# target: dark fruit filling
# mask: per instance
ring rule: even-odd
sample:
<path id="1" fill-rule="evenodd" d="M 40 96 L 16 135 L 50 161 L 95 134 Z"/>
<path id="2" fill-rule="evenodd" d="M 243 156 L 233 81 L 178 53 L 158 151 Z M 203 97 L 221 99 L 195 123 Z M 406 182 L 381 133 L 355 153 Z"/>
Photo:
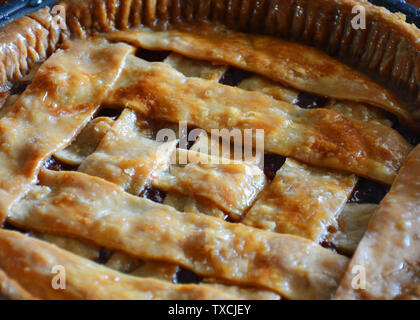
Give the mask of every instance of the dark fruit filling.
<path id="1" fill-rule="evenodd" d="M 190 271 L 181 267 L 180 268 L 178 272 L 177 272 L 175 276 L 174 283 L 183 284 L 197 284 L 201 282 L 202 280 L 202 278 Z"/>
<path id="2" fill-rule="evenodd" d="M 220 81 L 221 84 L 232 86 L 236 86 L 243 80 L 249 77 L 250 73 L 246 71 L 232 67 L 230 67 L 227 71 L 222 77 Z"/>
<path id="3" fill-rule="evenodd" d="M 325 106 L 328 101 L 328 99 L 323 97 L 304 92 L 299 94 L 297 101 L 297 105 L 302 108 L 307 109 L 321 108 Z"/>
<path id="4" fill-rule="evenodd" d="M 268 179 L 273 180 L 276 175 L 277 171 L 283 166 L 286 160 L 286 158 L 278 155 L 271 154 L 268 154 L 264 155 L 264 172 Z"/>
<path id="5" fill-rule="evenodd" d="M 95 118 L 102 117 L 108 117 L 114 119 L 112 120 L 116 120 L 120 115 L 122 111 L 122 109 L 105 108 L 101 108 L 97 113 L 95 116 Z"/>
<path id="6" fill-rule="evenodd" d="M 44 164 L 44 168 L 54 171 L 75 171 L 77 170 L 77 166 L 74 166 L 66 164 L 58 160 L 53 156 L 52 155 Z"/>
<path id="7" fill-rule="evenodd" d="M 99 258 L 98 256 L 97 262 L 101 264 L 106 264 L 109 260 L 113 254 L 113 252 L 105 248 L 101 248 L 99 254 Z"/>
<path id="8" fill-rule="evenodd" d="M 349 202 L 354 203 L 366 203 L 379 204 L 388 192 L 389 192 L 390 188 L 389 186 L 376 182 L 364 178 L 360 178 L 358 183 Z"/>
<path id="9" fill-rule="evenodd" d="M 141 192 L 140 197 L 149 199 L 150 200 L 161 204 L 163 203 L 166 196 L 166 193 L 149 185 Z"/>
<path id="10" fill-rule="evenodd" d="M 150 62 L 161 62 L 163 61 L 169 56 L 170 52 L 168 51 L 155 51 L 144 49 L 139 49 L 137 53 L 136 54 L 137 57 Z"/>

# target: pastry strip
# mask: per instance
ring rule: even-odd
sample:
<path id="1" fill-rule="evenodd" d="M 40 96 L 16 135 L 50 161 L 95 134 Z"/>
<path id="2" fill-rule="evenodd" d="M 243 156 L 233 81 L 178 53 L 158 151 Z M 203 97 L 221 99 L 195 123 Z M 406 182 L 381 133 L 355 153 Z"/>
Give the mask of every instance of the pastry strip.
<path id="1" fill-rule="evenodd" d="M 367 105 L 361 103 L 348 101 L 338 101 L 332 100 L 324 107 L 329 109 L 334 110 L 350 118 L 361 121 L 376 124 L 384 125 L 392 128 L 393 123 L 389 118 L 384 111 L 378 108 Z"/>
<path id="2" fill-rule="evenodd" d="M 166 281 L 173 282 L 179 269 L 177 265 L 163 262 L 151 261 L 141 261 L 137 259 L 120 252 L 116 252 L 111 257 L 106 264 L 106 266 L 113 269 L 133 276 L 145 278 L 153 278 Z M 59 236 L 55 236 L 48 234 L 36 234 L 37 238 L 41 239 L 54 244 L 61 248 L 93 261 L 98 261 L 100 253 L 100 248 L 94 245 L 84 243 L 78 240 Z M 203 283 L 236 297 L 249 300 L 276 300 L 281 299 L 279 295 L 269 291 L 263 290 L 259 288 L 242 287 L 231 285 L 227 285 L 204 279 Z M 0 291 L 5 294 L 13 289 L 15 293 L 12 298 L 20 299 L 24 297 L 17 295 L 19 293 L 17 283 L 6 281 Z M 0 270 L 0 280 L 2 277 Z M 5 284 L 9 284 L 7 288 Z M 28 296 L 25 298 L 32 298 Z"/>
<path id="3" fill-rule="evenodd" d="M 36 233 L 32 235 L 39 239 L 53 244 L 65 250 L 73 253 L 77 255 L 93 261 L 98 261 L 100 258 L 100 253 L 101 249 L 100 247 L 90 243 L 83 242 L 77 239 L 59 236 L 51 234 Z"/>
<path id="4" fill-rule="evenodd" d="M 185 195 L 191 195 L 209 200 L 217 205 L 235 218 L 239 218 L 252 204 L 258 195 L 264 188 L 267 182 L 263 171 L 255 165 L 240 161 L 236 161 L 228 159 L 222 159 L 193 151 L 178 149 L 178 155 L 189 162 L 185 165 L 171 165 L 169 172 L 164 172 L 158 177 L 152 181 L 153 186 L 164 191 L 175 192 Z"/>
<path id="5" fill-rule="evenodd" d="M 147 278 L 132 277 L 102 266 L 45 242 L 15 232 L 0 230 L 0 266 L 10 276 L 19 280 L 19 284 L 23 286 L 32 294 L 44 299 L 90 299 L 99 300 L 108 299 L 129 300 L 163 299 L 167 300 L 192 299 L 231 299 L 235 297 L 206 285 L 175 285 L 168 282 Z M 55 290 L 52 286 L 53 280 L 55 275 L 52 271 L 55 266 L 64 266 L 66 289 Z"/>
<path id="6" fill-rule="evenodd" d="M 258 200 L 248 212 L 242 223 L 255 227 L 277 232 L 297 235 L 318 242 L 328 233 L 328 227 L 332 226 L 336 227 L 336 219 L 345 205 L 352 192 L 357 180 L 356 176 L 315 167 L 308 166 L 295 161 L 289 158 L 278 172 L 274 180 L 262 193 Z"/>
<path id="7" fill-rule="evenodd" d="M 108 117 L 98 117 L 88 123 L 86 127 L 80 133 L 72 144 L 66 148 L 54 154 L 54 157 L 64 163 L 71 165 L 77 166 L 81 164 L 89 155 L 93 153 L 106 133 L 110 130 L 114 122 L 115 121 Z"/>
<path id="8" fill-rule="evenodd" d="M 121 265 L 119 267 L 125 268 L 129 265 L 138 264 L 129 274 L 141 277 L 149 277 L 167 281 L 172 282 L 176 279 L 176 275 L 179 270 L 179 266 L 172 264 L 164 262 L 154 261 L 140 261 L 136 259 L 122 253 L 116 254 L 115 255 L 120 261 Z M 115 261 L 116 258 L 113 256 L 107 265 L 107 266 L 114 267 L 116 266 Z"/>
<path id="9" fill-rule="evenodd" d="M 71 141 L 89 120 L 119 75 L 126 56 L 134 49 L 125 44 L 109 44 L 103 41 L 95 42 L 74 41 L 66 51 L 59 50 L 40 68 L 33 82 L 20 97 L 13 106 L 0 120 L 0 224 L 4 217 L 10 204 L 24 193 L 30 184 L 35 182 L 37 174 L 44 160 L 71 142 Z"/>
<path id="10" fill-rule="evenodd" d="M 164 62 L 188 77 L 198 77 L 204 79 L 210 80 L 219 81 L 228 69 L 226 65 L 215 64 L 210 62 L 204 61 L 199 61 L 191 59 L 186 58 L 178 54 L 172 53 L 164 60 Z"/>
<path id="11" fill-rule="evenodd" d="M 419 179 L 420 173 L 420 145 L 408 157 L 390 191 L 384 199 L 370 221 L 368 229 L 359 245 L 337 292 L 334 298 L 341 299 L 393 299 L 404 293 L 406 288 L 420 281 L 419 275 L 420 269 L 420 238 L 419 234 L 420 226 L 420 183 Z M 354 267 L 362 267 L 365 271 L 366 287 L 357 289 L 352 287 L 355 275 L 353 271 Z"/>
<path id="12" fill-rule="evenodd" d="M 285 87 L 277 82 L 271 80 L 267 78 L 257 75 L 253 75 L 241 81 L 238 85 L 239 88 L 250 91 L 257 91 L 265 94 L 277 100 L 283 101 L 292 104 L 296 104 L 298 100 L 299 95 L 299 91 L 295 89 Z"/>
<path id="13" fill-rule="evenodd" d="M 134 111 L 127 109 L 123 112 L 112 128 L 105 136 L 94 153 L 87 157 L 77 170 L 91 175 L 101 177 L 119 186 L 124 190 L 138 196 L 147 184 L 159 176 L 160 172 L 167 169 L 173 152 L 175 152 L 177 141 L 175 140 L 165 143 L 161 143 L 146 137 Z"/>
<path id="14" fill-rule="evenodd" d="M 331 234 L 328 241 L 334 245 L 340 252 L 344 252 L 350 256 L 354 253 L 365 232 L 368 227 L 369 222 L 373 214 L 378 206 L 375 204 L 368 204 L 348 203 L 344 208 L 337 220 L 337 232 Z"/>
<path id="15" fill-rule="evenodd" d="M 210 131 L 214 129 L 263 129 L 265 133 L 265 152 L 287 156 L 314 165 L 347 171 L 389 184 L 391 184 L 399 168 L 412 147 L 395 131 L 384 126 L 366 123 L 350 119 L 332 110 L 322 109 L 307 110 L 276 100 L 257 92 L 251 92 L 197 78 L 187 78 L 164 63 L 150 63 L 135 57 L 130 57 L 127 61 L 127 66 L 123 72 L 123 77 L 107 100 L 108 104 L 130 107 L 147 117 L 165 121 L 184 121 L 191 125 Z"/>
<path id="16" fill-rule="evenodd" d="M 304 91 L 341 100 L 347 100 L 367 103 L 387 110 L 405 119 L 405 121 L 412 122 L 409 113 L 401 107 L 391 93 L 371 80 L 361 73 L 330 57 L 326 54 L 314 48 L 268 36 L 254 35 L 235 32 L 220 26 L 201 24 L 200 25 L 180 27 L 179 30 L 153 31 L 147 29 L 127 31 L 114 31 L 105 35 L 109 39 L 115 41 L 122 41 L 152 50 L 169 50 L 195 59 L 212 61 L 229 65 L 265 76 L 284 85 Z"/>
<path id="17" fill-rule="evenodd" d="M 361 103 L 350 101 L 337 101 L 333 99 L 324 106 L 324 107 L 338 112 L 350 118 L 361 121 L 377 124 L 382 124 L 391 127 L 392 123 L 387 117 L 384 111 L 375 107 Z M 257 75 L 254 75 L 245 79 L 238 84 L 238 87 L 250 91 L 256 91 L 261 92 L 274 98 L 274 99 L 294 104 L 298 104 L 299 91 L 294 89 L 285 87 L 279 83 Z"/>
<path id="18" fill-rule="evenodd" d="M 76 172 L 56 172 L 45 170 L 40 173 L 40 186 L 33 186 L 30 192 L 10 210 L 9 219 L 16 225 L 44 232 L 54 232 L 76 237 L 94 242 L 102 246 L 127 253 L 140 259 L 164 261 L 181 265 L 201 276 L 216 278 L 239 284 L 259 287 L 274 291 L 285 297 L 295 299 L 316 299 L 329 298 L 335 289 L 347 263 L 348 259 L 307 240 L 289 235 L 270 233 L 238 224 L 227 223 L 220 219 L 200 214 L 183 213 L 169 207 L 125 193 L 118 187 L 101 179 Z"/>
<path id="19" fill-rule="evenodd" d="M 276 293 L 253 287 L 245 287 L 218 283 L 218 279 L 203 279 L 202 283 L 221 291 L 232 295 L 233 296 L 248 300 L 279 300 L 280 296 Z M 181 269 L 177 265 L 161 262 L 148 261 L 146 262 L 139 262 L 140 266 L 129 274 L 141 277 L 149 277 L 172 282 L 177 277 L 176 273 Z M 107 264 L 108 267 L 116 268 L 117 266 L 123 270 L 133 264 L 133 258 L 123 254 L 115 254 L 115 259 L 112 258 Z"/>
<path id="20" fill-rule="evenodd" d="M 4 271 L 0 269 L 0 301 L 1 299 L 2 301 L 3 297 L 10 299 L 17 300 L 31 300 L 38 299 L 32 295 L 23 288 L 21 287 L 19 283 L 9 277 L 8 276 Z"/>
<path id="21" fill-rule="evenodd" d="M 181 212 L 201 213 L 219 218 L 225 220 L 228 216 L 227 214 L 210 201 L 206 199 L 198 199 L 193 197 L 193 195 L 189 196 L 185 196 L 174 193 L 169 193 L 165 198 L 163 204 L 170 206 Z"/>

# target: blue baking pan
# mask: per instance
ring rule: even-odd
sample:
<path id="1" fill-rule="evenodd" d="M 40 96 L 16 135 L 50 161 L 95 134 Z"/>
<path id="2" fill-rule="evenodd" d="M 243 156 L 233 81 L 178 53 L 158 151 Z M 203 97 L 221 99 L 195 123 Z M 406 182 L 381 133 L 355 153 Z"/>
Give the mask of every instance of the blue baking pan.
<path id="1" fill-rule="evenodd" d="M 36 11 L 46 6 L 51 6 L 58 1 L 56 0 L 14 0 L 0 6 L 0 28 L 2 27 L 10 21 L 17 18 L 28 14 Z"/>
<path id="2" fill-rule="evenodd" d="M 9 21 L 21 16 L 26 15 L 37 10 L 42 8 L 46 6 L 51 6 L 58 1 L 56 0 L 14 0 L 7 3 L 0 7 L 0 28 L 9 22 Z M 416 24 L 420 29 L 420 10 L 411 5 L 407 4 L 404 0 L 368 0 L 376 5 L 382 6 L 387 8 L 393 12 L 399 12 L 404 13 L 407 17 L 407 21 Z"/>
<path id="3" fill-rule="evenodd" d="M 405 0 L 368 0 L 372 3 L 376 5 L 385 7 L 389 9 L 390 11 L 395 12 L 400 12 L 405 14 L 408 22 L 416 24 L 420 29 L 420 9 L 417 8 L 409 4 L 407 4 Z"/>

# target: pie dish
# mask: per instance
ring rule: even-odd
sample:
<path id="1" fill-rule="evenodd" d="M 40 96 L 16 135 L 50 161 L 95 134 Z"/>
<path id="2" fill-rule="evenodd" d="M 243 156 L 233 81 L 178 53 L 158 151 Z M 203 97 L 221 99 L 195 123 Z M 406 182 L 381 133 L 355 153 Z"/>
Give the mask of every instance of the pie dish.
<path id="1" fill-rule="evenodd" d="M 0 30 L 0 115 L 0 259 L 0 293 L 11 299 L 419 299 L 420 266 L 420 127 L 420 30 L 404 21 L 404 17 L 360 0 L 216 0 L 210 1 L 188 0 L 64 0 L 52 9 L 47 8 L 13 21 Z M 220 138 L 208 135 L 213 130 L 264 130 L 263 142 L 252 136 L 253 158 L 238 158 L 229 150 L 223 149 Z M 356 4 L 365 7 L 367 28 L 356 30 L 352 24 Z M 175 129 L 175 139 L 158 140 L 161 129 Z M 57 270 L 66 273 L 56 288 Z M 183 136 L 195 136 L 184 144 Z M 251 146 L 244 142 L 243 151 Z"/>

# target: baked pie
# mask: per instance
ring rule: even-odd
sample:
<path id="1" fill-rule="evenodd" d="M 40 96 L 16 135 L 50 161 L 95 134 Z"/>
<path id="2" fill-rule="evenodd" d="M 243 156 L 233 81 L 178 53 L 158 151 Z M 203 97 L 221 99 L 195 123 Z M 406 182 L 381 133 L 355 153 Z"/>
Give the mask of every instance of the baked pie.
<path id="1" fill-rule="evenodd" d="M 420 298 L 420 139 L 420 31 L 400 16 L 362 0 L 188 0 L 64 0 L 52 9 L 46 8 L 8 23 L 0 32 L 0 221 L 0 292 L 8 299 L 414 299 Z M 366 13 L 366 29 L 355 29 L 352 24 L 354 5 L 363 5 Z M 162 131 L 175 133 L 160 139 Z M 223 129 L 231 135 L 222 140 Z M 239 144 L 239 155 L 231 150 Z M 252 132 L 247 142 L 244 133 Z"/>

